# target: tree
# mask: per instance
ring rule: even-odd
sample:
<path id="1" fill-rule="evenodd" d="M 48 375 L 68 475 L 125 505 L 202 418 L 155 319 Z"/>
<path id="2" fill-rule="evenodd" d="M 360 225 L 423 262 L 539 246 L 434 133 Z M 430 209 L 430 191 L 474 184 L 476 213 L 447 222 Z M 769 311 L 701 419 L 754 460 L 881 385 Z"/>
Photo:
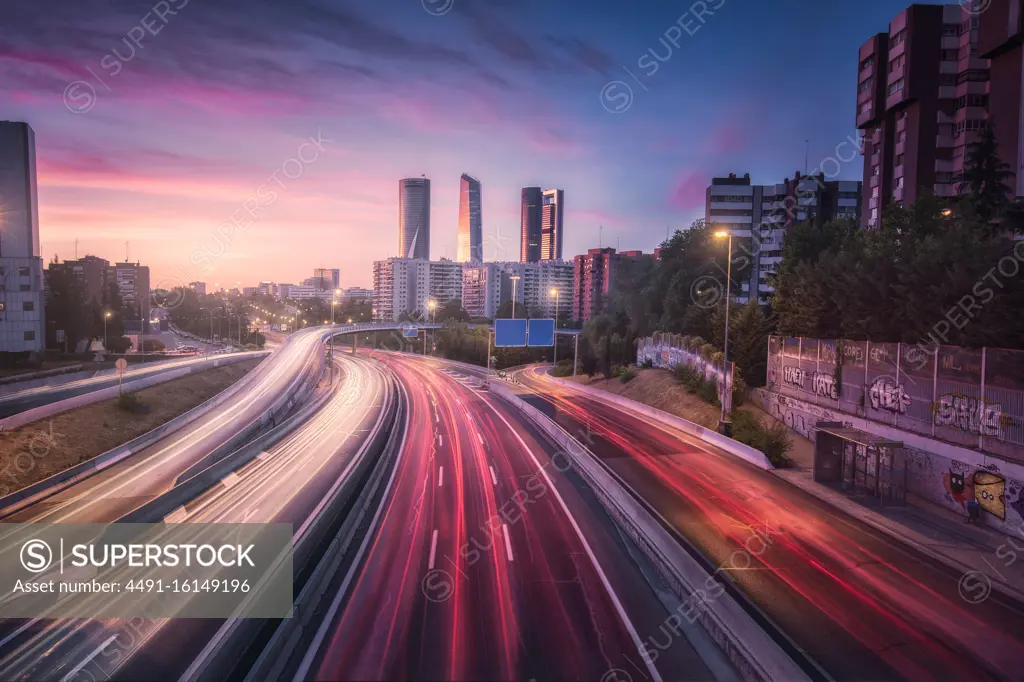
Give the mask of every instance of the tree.
<path id="1" fill-rule="evenodd" d="M 998 156 L 998 143 L 993 126 L 990 122 L 981 129 L 977 140 L 969 145 L 965 157 L 963 181 L 957 189 L 962 194 L 966 193 L 973 210 L 981 220 L 984 228 L 990 228 L 993 221 L 999 221 L 1010 206 L 1008 181 L 1015 176 L 1009 165 Z"/>
<path id="2" fill-rule="evenodd" d="M 52 347 L 58 346 L 56 331 L 60 330 L 64 332 L 68 349 L 73 351 L 80 340 L 90 338 L 93 325 L 89 308 L 85 304 L 85 291 L 67 269 L 54 260 L 46 272 L 48 295 L 46 306 L 47 328 L 47 344 Z"/>
<path id="3" fill-rule="evenodd" d="M 461 299 L 454 299 L 447 302 L 434 312 L 434 318 L 436 322 L 443 322 L 451 320 L 459 322 L 467 322 L 469 319 L 469 315 L 462 307 Z"/>

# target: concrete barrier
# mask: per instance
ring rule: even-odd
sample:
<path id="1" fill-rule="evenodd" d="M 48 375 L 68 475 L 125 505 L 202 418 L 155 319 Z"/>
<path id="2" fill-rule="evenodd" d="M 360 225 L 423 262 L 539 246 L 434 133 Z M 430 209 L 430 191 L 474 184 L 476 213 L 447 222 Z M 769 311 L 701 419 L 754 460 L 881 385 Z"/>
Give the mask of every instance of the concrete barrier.
<path id="1" fill-rule="evenodd" d="M 46 418 L 62 412 L 116 397 L 122 391 L 135 391 L 165 382 L 198 371 L 266 356 L 270 351 L 259 351 L 241 354 L 210 358 L 192 365 L 159 373 L 132 381 L 126 382 L 120 387 L 115 385 L 82 394 L 23 411 L 0 420 L 0 432 L 17 428 L 31 422 Z"/>
<path id="2" fill-rule="evenodd" d="M 632 493 L 581 444 L 567 432 L 500 382 L 492 382 L 491 391 L 517 409 L 558 445 L 568 457 L 571 466 L 587 483 L 608 513 L 653 564 L 678 598 L 686 605 L 697 599 L 697 621 L 724 651 L 743 679 L 761 682 L 810 680 L 806 673 L 724 588 L 665 528 Z"/>
<path id="3" fill-rule="evenodd" d="M 763 452 L 694 423 L 666 412 L 612 393 L 548 375 L 546 379 L 599 400 L 639 414 L 681 431 L 764 470 L 771 470 L 775 468 Z"/>

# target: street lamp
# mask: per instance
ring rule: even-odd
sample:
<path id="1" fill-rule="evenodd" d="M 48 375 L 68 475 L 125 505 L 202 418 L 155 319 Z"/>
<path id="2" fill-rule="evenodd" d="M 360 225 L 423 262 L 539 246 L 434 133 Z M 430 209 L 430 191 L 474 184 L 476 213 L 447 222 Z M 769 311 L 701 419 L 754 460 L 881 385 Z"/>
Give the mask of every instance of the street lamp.
<path id="1" fill-rule="evenodd" d="M 518 281 L 521 277 L 517 275 L 513 275 L 509 277 L 513 283 L 512 310 L 512 319 L 515 319 L 515 310 L 517 285 Z"/>
<path id="2" fill-rule="evenodd" d="M 428 308 L 431 314 L 431 323 L 433 326 L 435 319 L 435 314 L 437 303 L 433 298 L 428 301 Z M 432 328 L 431 331 L 431 351 L 433 347 L 433 339 L 434 333 Z"/>
<path id="3" fill-rule="evenodd" d="M 554 342 L 553 363 L 557 365 L 557 328 L 559 313 L 559 302 L 560 290 L 556 287 L 552 287 L 550 290 L 550 294 L 555 297 L 555 321 Z"/>
<path id="4" fill-rule="evenodd" d="M 727 382 L 726 382 L 728 355 L 729 314 L 731 293 L 731 263 L 732 241 L 732 233 L 725 230 L 719 230 L 714 233 L 714 237 L 719 239 L 728 238 L 727 290 L 726 294 L 725 327 L 723 358 L 723 367 L 721 401 L 721 413 L 719 431 L 724 435 L 728 435 L 728 426 L 726 425 L 725 414 Z"/>
<path id="5" fill-rule="evenodd" d="M 112 313 L 109 311 L 105 311 L 104 316 L 104 348 L 105 352 L 108 348 L 107 327 L 107 320 L 111 317 Z"/>

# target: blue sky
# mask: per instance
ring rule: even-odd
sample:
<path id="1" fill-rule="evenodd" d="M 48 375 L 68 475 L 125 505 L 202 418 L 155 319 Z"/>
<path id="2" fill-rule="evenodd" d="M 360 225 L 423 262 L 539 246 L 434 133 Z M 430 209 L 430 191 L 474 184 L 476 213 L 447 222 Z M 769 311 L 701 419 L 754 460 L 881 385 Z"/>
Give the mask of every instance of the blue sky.
<path id="1" fill-rule="evenodd" d="M 566 190 L 565 256 L 597 246 L 600 225 L 605 245 L 651 250 L 670 228 L 683 228 L 703 213 L 703 193 L 712 175 L 750 172 L 755 183 L 776 182 L 804 167 L 806 139 L 812 171 L 854 132 L 857 48 L 906 6 L 902 1 L 708 0 L 704 3 L 510 0 L 388 0 L 350 2 L 206 0 L 125 3 L 42 1 L 0 7 L 0 119 L 29 121 L 37 132 L 43 256 L 73 257 L 74 248 L 114 260 L 125 254 L 154 266 L 154 280 L 167 285 L 190 279 L 226 284 L 300 280 L 317 266 L 341 267 L 344 286 L 370 284 L 371 261 L 397 254 L 397 180 L 423 174 L 433 179 L 432 257 L 455 256 L 459 176 L 465 171 L 483 181 L 485 258 L 518 258 L 518 189 L 533 184 Z M 841 166 L 837 178 L 858 179 L 860 158 Z M 654 74 L 637 64 L 651 64 L 650 49 L 663 58 Z"/>

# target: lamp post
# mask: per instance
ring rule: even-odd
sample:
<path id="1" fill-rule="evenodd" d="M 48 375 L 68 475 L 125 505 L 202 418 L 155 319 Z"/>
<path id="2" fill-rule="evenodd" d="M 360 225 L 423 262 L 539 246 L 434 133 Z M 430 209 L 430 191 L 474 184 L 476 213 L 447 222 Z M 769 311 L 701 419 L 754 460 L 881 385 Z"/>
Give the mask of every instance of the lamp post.
<path id="1" fill-rule="evenodd" d="M 213 312 L 211 308 L 205 308 L 201 310 L 210 313 L 210 342 L 212 346 L 213 334 Z"/>
<path id="2" fill-rule="evenodd" d="M 728 388 L 726 379 L 728 358 L 729 326 L 729 316 L 731 292 L 731 267 L 732 233 L 725 230 L 719 230 L 714 233 L 714 238 L 728 238 L 727 286 L 725 316 L 725 332 L 724 337 L 722 387 L 721 392 L 721 413 L 719 431 L 724 435 L 729 435 L 730 429 L 725 419 L 726 411 L 726 392 Z"/>
<path id="3" fill-rule="evenodd" d="M 104 351 L 108 351 L 107 323 L 108 319 L 110 318 L 112 313 L 109 311 L 105 311 L 104 316 Z"/>
<path id="4" fill-rule="evenodd" d="M 520 277 L 519 275 L 513 275 L 509 277 L 513 283 L 512 310 L 512 319 L 515 319 L 515 309 L 517 294 L 517 284 Z"/>
<path id="5" fill-rule="evenodd" d="M 555 297 L 555 323 L 554 340 L 553 363 L 557 365 L 557 329 L 559 313 L 559 301 L 560 291 L 556 286 L 550 289 L 550 294 Z"/>
<path id="6" fill-rule="evenodd" d="M 433 326 L 435 319 L 435 314 L 437 303 L 433 298 L 428 301 L 428 308 L 430 312 L 431 316 L 431 323 Z M 433 348 L 433 342 L 434 332 L 431 328 L 431 352 Z"/>

